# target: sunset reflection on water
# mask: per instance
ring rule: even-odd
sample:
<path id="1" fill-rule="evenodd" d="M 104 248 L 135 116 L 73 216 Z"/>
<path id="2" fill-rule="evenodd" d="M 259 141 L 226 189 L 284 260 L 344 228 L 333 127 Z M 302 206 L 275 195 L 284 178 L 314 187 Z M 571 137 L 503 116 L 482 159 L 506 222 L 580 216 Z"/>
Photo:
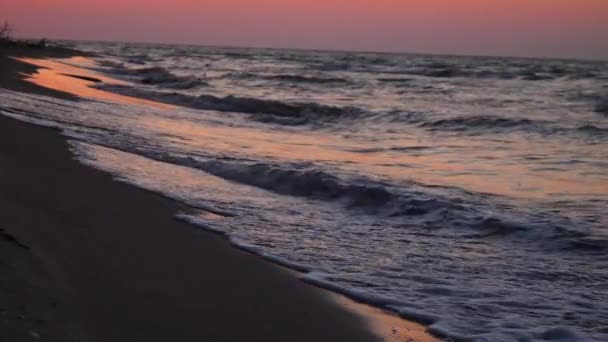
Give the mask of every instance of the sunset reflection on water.
<path id="1" fill-rule="evenodd" d="M 569 169 L 559 160 L 564 154 L 576 156 L 576 146 L 549 146 L 538 140 L 533 143 L 528 141 L 493 141 L 459 136 L 434 139 L 415 130 L 407 134 L 384 134 L 384 141 L 376 141 L 370 147 L 370 139 L 358 139 L 339 134 L 320 134 L 304 131 L 281 131 L 255 126 L 242 127 L 237 125 L 227 126 L 203 124 L 192 125 L 192 121 L 177 120 L 171 116 L 143 115 L 137 117 L 137 125 L 155 132 L 169 141 L 178 137 L 178 144 L 187 145 L 189 149 L 204 151 L 209 149 L 233 155 L 253 156 L 280 161 L 290 160 L 297 163 L 316 162 L 337 165 L 347 172 L 364 169 L 366 174 L 373 174 L 381 180 L 404 181 L 414 180 L 421 183 L 460 187 L 477 192 L 525 198 L 544 198 L 556 194 L 576 196 L 584 196 L 601 192 L 608 193 L 608 176 L 593 174 L 593 170 L 578 167 Z M 19 60 L 41 67 L 35 74 L 28 76 L 28 80 L 38 85 L 86 98 L 135 105 L 151 106 L 159 110 L 180 111 L 179 107 L 153 101 L 121 95 L 94 88 L 96 82 L 73 77 L 78 76 L 96 79 L 107 84 L 128 84 L 128 82 L 115 79 L 93 71 L 72 65 L 74 61 L 81 65 L 94 65 L 94 61 L 81 57 L 59 61 L 24 58 Z M 547 167 L 539 170 L 534 155 L 542 155 Z M 595 145 L 596 154 L 600 155 L 605 152 L 601 145 Z M 531 158 L 535 162 L 532 166 L 526 162 Z M 586 154 L 594 153 L 587 147 Z M 546 149 L 554 149 L 550 154 Z M 505 142 L 510 146 L 504 149 Z"/>

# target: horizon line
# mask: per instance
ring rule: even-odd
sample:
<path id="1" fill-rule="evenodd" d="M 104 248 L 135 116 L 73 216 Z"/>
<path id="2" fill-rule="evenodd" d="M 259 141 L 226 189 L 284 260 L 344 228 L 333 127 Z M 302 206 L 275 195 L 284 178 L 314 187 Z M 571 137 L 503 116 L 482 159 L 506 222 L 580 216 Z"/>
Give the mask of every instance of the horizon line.
<path id="1" fill-rule="evenodd" d="M 488 58 L 526 59 L 535 60 L 577 61 L 584 62 L 608 62 L 608 57 L 569 57 L 535 56 L 484 54 L 475 54 L 440 52 L 410 51 L 385 51 L 369 49 L 342 49 L 320 48 L 286 47 L 257 46 L 253 45 L 232 45 L 228 44 L 224 45 L 184 42 L 141 41 L 135 41 L 104 39 L 100 40 L 86 39 L 46 38 L 48 37 L 36 38 L 20 38 L 23 39 L 46 39 L 52 43 L 53 41 L 93 43 L 133 44 L 146 45 L 159 45 L 182 46 L 204 47 L 211 48 L 242 49 L 281 50 L 288 50 L 318 52 L 341 53 L 346 53 L 398 55 L 413 55 L 426 56 L 449 57 Z"/>

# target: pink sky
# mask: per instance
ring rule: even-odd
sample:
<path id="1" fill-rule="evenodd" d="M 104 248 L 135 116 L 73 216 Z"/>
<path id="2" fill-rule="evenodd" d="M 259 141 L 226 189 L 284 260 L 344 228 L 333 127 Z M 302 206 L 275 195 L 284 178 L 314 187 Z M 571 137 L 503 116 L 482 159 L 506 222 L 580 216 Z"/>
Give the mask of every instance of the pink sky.
<path id="1" fill-rule="evenodd" d="M 187 43 L 215 45 L 307 48 L 472 54 L 575 57 L 608 59 L 608 0 L 102 0 L 0 0 L 0 19 L 6 18 L 16 27 L 19 36 L 98 40 Z"/>

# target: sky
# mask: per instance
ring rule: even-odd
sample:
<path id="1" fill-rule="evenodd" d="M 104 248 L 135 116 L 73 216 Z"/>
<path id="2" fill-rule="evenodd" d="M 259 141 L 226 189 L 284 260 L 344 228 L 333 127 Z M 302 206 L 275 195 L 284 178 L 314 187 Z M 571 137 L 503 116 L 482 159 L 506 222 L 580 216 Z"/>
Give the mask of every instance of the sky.
<path id="1" fill-rule="evenodd" d="M 319 49 L 454 54 L 608 59 L 608 0 L 102 0 L 0 0 L 0 20 L 7 19 L 15 28 L 15 35 L 25 37 L 40 37 L 87 40 L 187 43 L 207 45 Z"/>

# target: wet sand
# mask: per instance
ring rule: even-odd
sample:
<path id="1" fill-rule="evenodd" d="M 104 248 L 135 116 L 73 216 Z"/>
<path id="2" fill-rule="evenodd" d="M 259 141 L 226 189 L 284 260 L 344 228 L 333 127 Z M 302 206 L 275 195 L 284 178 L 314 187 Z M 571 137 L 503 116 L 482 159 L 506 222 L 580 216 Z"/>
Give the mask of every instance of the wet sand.
<path id="1" fill-rule="evenodd" d="M 0 308 L 0 341 L 271 341 L 380 341 L 378 322 L 397 325 L 406 321 L 378 312 L 364 313 L 348 300 L 335 301 L 335 296 L 299 281 L 292 273 L 257 257 L 232 247 L 224 237 L 197 229 L 172 217 L 178 211 L 187 209 L 166 198 L 113 180 L 109 175 L 82 165 L 73 159 L 66 140 L 55 130 L 31 125 L 0 116 L 0 241 L 1 260 L 0 267 L 0 297 L 6 305 Z M 0 49 L 0 88 L 36 93 L 78 100 L 77 96 L 52 90 L 27 82 L 23 78 L 36 72 L 36 67 L 7 57 L 66 57 L 75 53 L 68 50 Z M 413 335 L 411 341 L 433 341 L 420 325 L 410 325 L 419 335 Z M 409 335 L 399 336 L 399 340 L 409 340 Z"/>

